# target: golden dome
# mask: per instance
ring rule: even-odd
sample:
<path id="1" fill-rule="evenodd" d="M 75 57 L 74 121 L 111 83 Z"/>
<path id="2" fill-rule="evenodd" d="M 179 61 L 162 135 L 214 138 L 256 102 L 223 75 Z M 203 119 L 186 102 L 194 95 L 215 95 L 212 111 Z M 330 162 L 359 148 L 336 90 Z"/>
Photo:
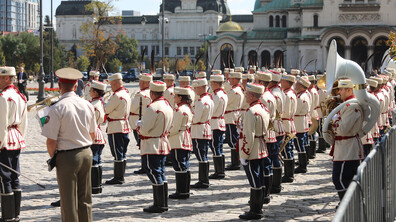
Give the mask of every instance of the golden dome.
<path id="1" fill-rule="evenodd" d="M 241 25 L 237 23 L 232 21 L 232 17 L 230 17 L 230 21 L 229 21 L 225 23 L 220 25 L 216 32 L 244 32 L 244 30 Z"/>

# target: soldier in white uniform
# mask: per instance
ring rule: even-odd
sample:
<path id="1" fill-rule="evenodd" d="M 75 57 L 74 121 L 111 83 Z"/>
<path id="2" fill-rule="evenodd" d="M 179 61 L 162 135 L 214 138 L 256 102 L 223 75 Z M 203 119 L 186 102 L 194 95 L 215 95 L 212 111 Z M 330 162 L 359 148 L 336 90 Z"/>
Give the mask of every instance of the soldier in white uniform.
<path id="1" fill-rule="evenodd" d="M 241 84 L 243 92 L 245 93 L 246 89 L 246 84 L 249 83 L 253 83 L 255 81 L 255 77 L 254 74 L 243 74 L 242 77 L 242 86 Z M 244 98 L 242 104 L 241 109 L 241 113 L 245 111 L 249 108 L 249 104 L 246 102 L 246 98 Z"/>
<path id="2" fill-rule="evenodd" d="M 193 89 L 190 84 L 191 80 L 189 76 L 180 76 L 178 80 L 179 80 L 179 83 L 180 87 L 184 88 L 188 88 L 190 90 L 190 94 L 189 94 L 192 101 L 191 106 L 192 107 L 194 107 L 195 98 L 195 96 L 196 98 L 195 93 Z"/>
<path id="3" fill-rule="evenodd" d="M 316 153 L 324 153 L 328 145 L 325 141 L 323 137 L 322 130 L 323 119 L 325 118 L 325 113 L 322 112 L 322 107 L 324 107 L 326 105 L 324 104 L 328 97 L 327 92 L 327 91 L 325 88 L 325 86 L 317 84 L 318 89 L 319 101 L 319 107 L 320 107 L 317 111 L 319 119 L 318 129 L 317 131 L 319 136 L 318 140 L 319 142 L 318 148 L 316 151 Z M 324 75 L 317 75 L 317 79 L 320 80 L 323 76 Z"/>
<path id="4" fill-rule="evenodd" d="M 314 75 L 309 75 L 308 78 L 311 84 L 308 88 L 308 90 L 311 100 L 310 115 L 310 119 L 308 119 L 309 123 L 312 124 L 312 119 L 316 120 L 319 124 L 319 115 L 318 113 L 320 109 L 319 95 L 318 91 L 315 86 L 315 83 L 316 79 Z M 309 142 L 307 141 L 306 153 L 308 158 L 313 160 L 316 156 L 316 152 L 318 144 L 318 135 L 315 131 L 312 135 L 306 134 L 309 138 Z"/>
<path id="5" fill-rule="evenodd" d="M 93 105 L 87 101 L 77 96 L 74 92 L 77 85 L 77 80 L 82 78 L 82 73 L 76 69 L 68 68 L 56 70 L 55 74 L 59 77 L 59 87 L 62 95 L 57 103 L 51 107 L 48 116 L 48 121 L 43 128 L 42 135 L 47 137 L 47 148 L 50 158 L 54 156 L 56 151 L 56 167 L 58 184 L 60 196 L 62 221 L 92 221 L 91 173 L 92 159 L 92 152 L 89 148 L 95 138 L 97 127 L 95 119 L 95 113 Z"/>
<path id="6" fill-rule="evenodd" d="M 380 85 L 382 82 L 383 81 L 382 78 L 378 77 L 370 77 L 370 80 L 373 80 L 377 82 L 377 87 L 373 88 L 372 87 L 370 91 L 375 95 L 378 100 L 380 104 L 380 112 L 382 113 L 386 112 L 385 100 L 385 96 L 384 96 L 382 91 L 381 90 Z M 373 139 L 375 143 L 376 144 L 380 142 L 381 135 L 381 131 L 383 128 L 383 115 L 379 115 L 379 117 L 376 126 L 378 129 L 378 134 L 374 133 L 374 137 Z"/>
<path id="7" fill-rule="evenodd" d="M 129 119 L 129 123 L 133 132 L 134 137 L 137 143 L 137 146 L 140 147 L 140 139 L 138 134 L 136 130 L 137 126 L 136 125 L 136 121 L 141 119 L 143 117 L 146 106 L 151 103 L 150 93 L 149 86 L 153 78 L 151 74 L 144 73 L 139 76 L 139 87 L 140 91 L 135 94 L 133 98 L 131 98 L 131 103 Z M 144 170 L 141 168 L 138 170 L 134 171 L 135 174 L 145 174 Z"/>
<path id="8" fill-rule="evenodd" d="M 332 126 L 334 131 L 334 144 L 330 153 L 333 158 L 333 168 L 332 179 L 341 201 L 353 177 L 356 173 L 358 167 L 361 161 L 364 157 L 364 154 L 362 144 L 358 134 L 363 125 L 363 112 L 361 106 L 356 103 L 350 103 L 342 108 L 333 118 L 333 122 Z M 339 94 L 344 102 L 354 98 L 353 89 L 353 84 L 351 80 L 347 79 L 338 81 Z"/>
<path id="9" fill-rule="evenodd" d="M 278 155 L 280 151 L 280 146 L 282 143 L 284 135 L 285 137 L 285 132 L 281 116 L 283 112 L 283 102 L 285 99 L 285 95 L 280 87 L 279 83 L 282 77 L 280 73 L 271 70 L 272 77 L 270 82 L 267 87 L 272 93 L 276 100 L 276 113 L 275 118 L 273 124 L 276 134 L 276 138 L 277 142 L 275 144 L 275 150 L 276 155 L 272 156 L 273 177 L 271 191 L 270 193 L 280 193 L 282 188 L 281 186 L 282 174 L 282 164 Z"/>
<path id="10" fill-rule="evenodd" d="M 199 162 L 199 181 L 191 187 L 195 188 L 209 188 L 209 164 L 207 156 L 208 151 L 210 142 L 212 138 L 212 132 L 210 124 L 210 120 L 213 114 L 213 110 L 214 104 L 210 94 L 207 93 L 207 87 L 208 83 L 206 79 L 195 79 L 192 85 L 196 94 L 200 98 L 196 101 L 194 109 L 194 115 L 192 123 L 191 132 L 194 153 Z"/>
<path id="11" fill-rule="evenodd" d="M 19 157 L 21 150 L 26 147 L 24 139 L 27 123 L 27 102 L 25 97 L 13 84 L 14 78 L 16 78 L 15 67 L 0 67 L 0 105 L 2 112 L 0 116 L 0 150 L 1 148 L 0 162 L 5 165 L 19 172 Z M 19 180 L 19 175 L 9 170 L 4 167 L 0 167 L 1 198 L 2 220 L 5 221 L 19 221 L 21 198 L 21 190 Z"/>
<path id="12" fill-rule="evenodd" d="M 296 131 L 294 121 L 294 116 L 296 111 L 297 101 L 296 94 L 292 87 L 297 77 L 286 74 L 282 75 L 281 86 L 285 96 L 283 111 L 281 115 L 283 124 L 286 134 L 286 136 L 291 137 L 296 134 Z M 282 183 L 288 183 L 293 182 L 294 178 L 294 165 L 293 140 L 295 139 L 291 139 L 286 145 L 281 153 L 283 157 L 284 161 L 284 176 L 282 179 Z"/>
<path id="13" fill-rule="evenodd" d="M 170 155 L 172 159 L 173 167 L 175 171 L 176 185 L 176 193 L 169 195 L 169 198 L 174 199 L 185 199 L 189 198 L 190 194 L 189 194 L 191 175 L 189 169 L 190 161 L 189 163 L 190 156 L 190 152 L 193 148 L 192 144 L 191 131 L 190 132 L 193 115 L 192 110 L 190 105 L 192 101 L 190 97 L 190 90 L 187 88 L 175 87 L 174 91 L 175 93 L 175 99 L 176 107 L 173 112 L 173 120 L 169 135 L 169 141 L 172 149 Z"/>
<path id="14" fill-rule="evenodd" d="M 108 123 L 107 130 L 109 144 L 112 155 L 114 158 L 114 178 L 110 180 L 106 181 L 106 184 L 124 184 L 124 177 L 126 166 L 126 155 L 127 149 L 129 142 L 129 134 L 131 131 L 130 125 L 128 119 L 130 112 L 131 102 L 129 92 L 126 88 L 123 87 L 122 78 L 121 74 L 117 73 L 109 77 L 110 83 L 113 93 L 105 107 L 107 118 Z"/>
<path id="15" fill-rule="evenodd" d="M 168 186 L 165 175 L 165 162 L 166 156 L 170 153 L 171 149 L 168 137 L 172 123 L 173 117 L 173 111 L 168 101 L 163 96 L 166 86 L 164 82 L 159 81 L 150 83 L 150 95 L 152 102 L 147 107 L 142 120 L 137 122 L 137 130 L 141 138 L 140 151 L 142 161 L 142 165 L 146 173 L 153 185 L 154 204 L 150 207 L 144 208 L 144 212 L 155 213 L 161 213 L 168 210 Z"/>
<path id="16" fill-rule="evenodd" d="M 234 69 L 226 68 L 225 67 L 224 72 L 225 80 L 224 87 L 223 87 L 227 94 L 231 89 L 232 89 L 232 87 L 229 81 L 229 73 L 234 72 Z"/>
<path id="17" fill-rule="evenodd" d="M 251 220 L 254 219 L 260 219 L 262 216 L 263 199 L 265 187 L 264 182 L 264 160 L 268 155 L 266 144 L 264 138 L 269 126 L 270 116 L 269 111 L 265 105 L 260 102 L 260 98 L 264 92 L 264 87 L 254 83 L 247 83 L 247 94 L 246 92 L 247 101 L 251 107 L 242 114 L 242 138 L 240 138 L 242 146 L 239 148 L 240 159 L 243 166 L 251 187 L 249 204 L 251 209 L 238 217 L 238 218 Z"/>
<path id="18" fill-rule="evenodd" d="M 88 100 L 86 101 L 91 101 L 90 90 L 93 79 L 95 81 L 99 81 L 99 75 L 100 75 L 99 71 L 90 71 L 89 74 L 89 79 L 87 83 L 85 84 L 83 92 L 84 92 L 83 97 L 84 95 L 84 99 Z"/>
<path id="19" fill-rule="evenodd" d="M 196 75 L 194 76 L 196 80 L 197 79 L 206 78 L 207 76 L 205 71 L 200 71 L 194 74 Z"/>
<path id="20" fill-rule="evenodd" d="M 166 82 L 167 88 L 164 93 L 164 98 L 167 99 L 172 107 L 173 108 L 175 108 L 174 93 L 175 76 L 172 74 L 164 74 L 163 77 L 165 84 Z"/>
<path id="21" fill-rule="evenodd" d="M 103 124 L 105 120 L 105 115 L 103 97 L 105 95 L 105 91 L 107 87 L 107 84 L 101 83 L 102 82 L 92 81 L 90 91 L 91 103 L 94 107 L 96 124 L 97 124 L 97 130 L 96 128 L 95 138 L 91 147 L 93 157 L 91 173 L 92 189 L 92 194 L 102 193 L 102 164 L 101 155 L 106 141 L 101 128 L 101 124 Z"/>
<path id="22" fill-rule="evenodd" d="M 244 98 L 244 94 L 240 82 L 242 77 L 242 73 L 238 72 L 231 72 L 229 75 L 229 81 L 233 89 L 227 92 L 228 100 L 227 107 L 225 112 L 226 134 L 225 139 L 231 149 L 231 163 L 224 169 L 229 170 L 239 170 L 240 168 L 239 155 L 236 149 L 236 145 L 239 137 L 237 130 L 238 119 L 240 115 L 240 111 Z"/>
<path id="23" fill-rule="evenodd" d="M 212 135 L 211 147 L 213 154 L 213 158 L 215 173 L 209 176 L 210 179 L 221 179 L 225 177 L 225 158 L 223 150 L 224 134 L 226 127 L 224 117 L 225 110 L 228 102 L 228 97 L 226 93 L 222 87 L 224 82 L 224 76 L 220 74 L 211 75 L 210 80 L 211 89 L 213 90 L 212 95 L 213 100 L 214 104 L 213 115 L 210 121 L 210 125 L 212 130 L 213 137 Z"/>
<path id="24" fill-rule="evenodd" d="M 308 158 L 306 152 L 305 144 L 306 144 L 307 134 L 309 130 L 309 117 L 310 117 L 309 113 L 311 109 L 311 99 L 309 93 L 307 89 L 311 84 L 306 75 L 302 77 L 298 77 L 295 87 L 297 94 L 297 102 L 296 111 L 294 117 L 294 122 L 296 130 L 296 137 L 297 137 L 294 141 L 294 145 L 298 153 L 299 165 L 294 171 L 294 173 L 307 173 L 307 164 Z"/>
<path id="25" fill-rule="evenodd" d="M 271 91 L 267 88 L 272 79 L 272 74 L 267 72 L 258 71 L 255 78 L 257 83 L 265 87 L 264 93 L 262 95 L 260 99 L 261 102 L 266 105 L 266 106 L 270 112 L 270 122 L 272 126 L 268 130 L 265 136 L 265 142 L 267 147 L 268 153 L 268 157 L 264 159 L 264 183 L 265 187 L 264 194 L 264 204 L 268 204 L 270 201 L 270 191 L 272 188 L 272 181 L 273 169 L 272 162 L 279 160 L 279 151 L 276 145 L 277 141 L 276 137 L 276 133 L 274 125 L 274 121 L 276 116 L 276 110 L 277 106 L 275 98 Z"/>

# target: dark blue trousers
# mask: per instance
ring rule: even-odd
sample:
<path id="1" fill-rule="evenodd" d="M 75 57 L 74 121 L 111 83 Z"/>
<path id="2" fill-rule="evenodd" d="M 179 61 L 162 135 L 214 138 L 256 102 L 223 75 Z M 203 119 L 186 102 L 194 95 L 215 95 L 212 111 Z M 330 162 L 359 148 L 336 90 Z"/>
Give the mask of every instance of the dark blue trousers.
<path id="1" fill-rule="evenodd" d="M 289 141 L 286 145 L 283 151 L 282 150 L 282 155 L 285 160 L 290 160 L 294 158 L 293 148 L 293 144 L 295 139 L 293 139 Z"/>
<path id="2" fill-rule="evenodd" d="M 237 131 L 237 126 L 233 124 L 226 124 L 226 131 L 225 140 L 229 146 L 229 147 L 234 148 L 236 148 L 236 144 L 238 140 L 239 136 L 238 132 Z"/>
<path id="3" fill-rule="evenodd" d="M 101 159 L 101 155 L 104 147 L 104 144 L 92 144 L 91 147 L 92 152 L 93 156 L 93 159 L 92 166 L 97 166 L 101 164 L 102 163 Z"/>
<path id="4" fill-rule="evenodd" d="M 19 176 L 19 175 L 2 166 L 0 166 L 0 185 L 1 193 L 4 194 L 12 193 L 14 191 L 12 190 L 20 189 Z M 20 172 L 19 160 L 20 150 L 6 150 L 5 148 L 0 150 L 0 162 L 5 165 L 17 171 L 18 172 Z"/>
<path id="5" fill-rule="evenodd" d="M 371 150 L 373 146 L 373 144 L 365 144 L 364 146 L 363 144 L 364 153 L 364 157 L 367 157 Z"/>
<path id="6" fill-rule="evenodd" d="M 130 140 L 129 139 L 129 134 L 120 133 L 116 133 L 114 134 L 110 134 L 108 135 L 108 139 L 112 156 L 114 157 L 116 161 L 121 161 L 126 159 L 126 154 L 128 145 Z"/>
<path id="7" fill-rule="evenodd" d="M 260 188 L 264 186 L 264 173 L 263 175 L 264 169 L 264 159 L 258 159 L 254 160 L 247 160 L 247 162 L 248 164 L 243 166 L 249 182 L 250 186 L 254 188 Z"/>
<path id="8" fill-rule="evenodd" d="M 294 139 L 294 143 L 295 147 L 299 154 L 300 153 L 306 152 L 305 147 L 305 146 L 307 139 L 306 133 L 298 133 L 296 134 L 297 138 Z"/>
<path id="9" fill-rule="evenodd" d="M 275 145 L 274 149 L 274 152 L 270 154 L 270 157 L 272 161 L 272 166 L 275 167 L 281 167 L 282 165 L 279 157 L 280 145 L 281 145 L 283 140 L 283 136 L 278 136 L 277 138 L 276 136 L 277 142 L 273 144 Z"/>
<path id="10" fill-rule="evenodd" d="M 170 156 L 172 160 L 173 167 L 175 171 L 186 171 L 189 169 L 190 163 L 189 161 L 190 157 L 190 152 L 189 150 L 177 149 L 172 149 L 170 155 Z"/>
<path id="11" fill-rule="evenodd" d="M 208 160 L 207 156 L 209 147 L 210 140 L 198 139 L 192 139 L 193 146 L 193 150 L 195 155 L 199 162 L 209 161 Z"/>
<path id="12" fill-rule="evenodd" d="M 278 156 L 278 152 L 276 147 L 276 143 L 266 143 L 267 149 L 269 154 L 268 157 L 264 158 L 264 175 L 267 176 L 271 175 L 273 172 L 273 163 L 272 159 L 276 157 L 274 156 Z M 279 157 L 278 158 L 279 160 Z"/>
<path id="13" fill-rule="evenodd" d="M 335 188 L 338 192 L 342 191 L 346 191 L 353 178 L 357 171 L 357 169 L 360 164 L 360 160 L 357 160 L 353 161 L 337 161 L 333 162 L 333 166 L 332 179 L 334 186 L 335 184 Z"/>
<path id="14" fill-rule="evenodd" d="M 223 134 L 224 136 L 224 131 L 218 130 L 213 130 L 212 133 L 212 140 L 210 144 L 210 147 L 212 151 L 214 156 L 219 156 L 223 155 L 223 141 L 224 139 Z"/>
<path id="15" fill-rule="evenodd" d="M 165 171 L 165 165 L 166 155 L 143 155 L 142 157 L 141 155 L 142 162 L 142 166 L 150 180 L 153 184 L 162 184 L 165 180 L 166 182 Z"/>

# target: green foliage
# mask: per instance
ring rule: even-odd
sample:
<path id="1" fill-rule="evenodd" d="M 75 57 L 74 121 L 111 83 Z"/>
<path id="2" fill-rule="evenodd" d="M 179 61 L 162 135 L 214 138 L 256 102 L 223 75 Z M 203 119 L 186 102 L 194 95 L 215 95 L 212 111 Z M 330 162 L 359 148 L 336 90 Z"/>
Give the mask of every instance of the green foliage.
<path id="1" fill-rule="evenodd" d="M 396 33 L 392 32 L 391 31 L 388 38 L 387 45 L 390 47 L 389 52 L 389 56 L 390 54 L 391 58 L 394 58 L 395 60 L 396 56 Z"/>
<path id="2" fill-rule="evenodd" d="M 5 57 L 3 52 L 1 50 L 0 55 L 0 66 L 5 66 L 6 64 L 6 62 Z"/>
<path id="3" fill-rule="evenodd" d="M 193 70 L 193 67 L 194 65 L 191 61 L 190 57 L 189 57 L 187 53 L 184 57 L 185 66 L 185 70 Z"/>
<path id="4" fill-rule="evenodd" d="M 118 46 L 118 48 L 115 53 L 114 58 L 116 58 L 120 61 L 125 65 L 128 65 L 136 63 L 139 56 L 139 52 L 137 48 L 138 47 L 138 43 L 136 39 L 132 39 L 123 34 L 118 34 L 116 38 L 115 42 Z"/>
<path id="5" fill-rule="evenodd" d="M 114 73 L 119 72 L 119 67 L 122 66 L 122 62 L 118 59 L 116 58 L 111 59 L 108 63 L 108 69 L 107 71 L 111 73 Z"/>
<path id="6" fill-rule="evenodd" d="M 78 70 L 83 71 L 87 70 L 90 64 L 90 63 L 89 59 L 85 56 L 79 56 L 81 57 L 77 58 L 77 66 Z"/>

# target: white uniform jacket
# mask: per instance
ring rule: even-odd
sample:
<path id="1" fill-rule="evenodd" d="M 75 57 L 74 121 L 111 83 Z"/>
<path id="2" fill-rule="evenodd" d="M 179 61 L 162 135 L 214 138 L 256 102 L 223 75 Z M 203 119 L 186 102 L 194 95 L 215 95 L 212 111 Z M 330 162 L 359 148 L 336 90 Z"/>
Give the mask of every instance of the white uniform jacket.
<path id="1" fill-rule="evenodd" d="M 83 98 L 88 101 L 91 101 L 92 99 L 90 95 L 91 81 L 90 81 L 86 83 L 83 90 Z"/>
<path id="2" fill-rule="evenodd" d="M 282 115 L 282 120 L 285 130 L 286 133 L 290 133 L 295 134 L 296 132 L 294 121 L 294 116 L 296 112 L 297 104 L 297 100 L 295 91 L 290 88 L 283 91 L 285 94 L 284 107 Z"/>
<path id="3" fill-rule="evenodd" d="M 232 124 L 237 125 L 237 120 L 240 114 L 240 110 L 244 99 L 244 95 L 242 89 L 242 88 L 239 84 L 234 86 L 233 86 L 231 90 L 227 93 L 228 99 L 228 101 L 225 113 L 225 123 L 228 124 Z"/>
<path id="4" fill-rule="evenodd" d="M 219 130 L 224 131 L 226 130 L 225 125 L 225 121 L 224 116 L 226 108 L 228 101 L 228 97 L 225 91 L 221 88 L 216 90 L 215 90 L 212 95 L 213 100 L 214 104 L 213 114 L 211 119 L 210 121 L 210 125 L 212 130 Z"/>
<path id="5" fill-rule="evenodd" d="M 149 88 L 146 88 L 141 90 L 137 93 L 135 95 L 131 100 L 130 112 L 129 119 L 129 123 L 132 129 L 135 130 L 136 130 L 137 126 L 136 125 L 136 120 L 140 119 L 139 118 L 140 100 L 141 97 L 142 99 L 141 114 L 143 118 L 143 116 L 147 106 L 148 105 L 151 103 L 150 92 Z"/>
<path id="6" fill-rule="evenodd" d="M 211 140 L 212 138 L 212 132 L 209 119 L 210 120 L 212 118 L 214 105 L 213 101 L 209 93 L 205 93 L 200 96 L 200 98 L 196 101 L 194 109 L 194 113 L 191 130 L 192 139 L 198 139 Z"/>
<path id="7" fill-rule="evenodd" d="M 250 103 L 250 108 L 243 113 L 242 122 L 242 126 L 243 130 L 242 132 L 242 136 L 239 140 L 240 147 L 239 150 L 240 158 L 247 160 L 262 159 L 268 156 L 268 152 L 264 138 L 268 128 L 270 118 L 270 114 L 268 109 L 262 102 L 257 101 L 251 104 Z"/>
<path id="8" fill-rule="evenodd" d="M 173 112 L 173 119 L 172 126 L 168 137 L 172 149 L 177 149 L 192 150 L 192 143 L 191 132 L 190 130 L 193 116 L 191 108 L 188 104 L 184 103 L 179 103 Z"/>
<path id="9" fill-rule="evenodd" d="M 307 90 L 297 93 L 297 105 L 296 112 L 294 116 L 294 121 L 297 134 L 298 133 L 304 133 L 309 131 L 309 124 L 308 126 L 309 118 L 309 110 L 311 110 L 311 101 L 309 97 L 309 92 Z"/>
<path id="10" fill-rule="evenodd" d="M 382 129 L 382 117 L 383 116 L 379 115 L 378 119 L 371 131 L 371 133 L 374 138 L 378 138 L 381 137 L 380 133 L 380 129 Z M 380 104 L 380 111 L 381 113 L 384 108 L 384 100 L 383 96 L 381 92 L 377 91 L 378 92 L 372 92 L 372 93 L 378 100 Z"/>
<path id="11" fill-rule="evenodd" d="M 269 111 L 270 115 L 270 119 L 269 121 L 273 123 L 274 126 L 274 122 L 276 115 L 276 100 L 272 93 L 269 89 L 266 88 L 260 99 L 261 102 L 266 106 Z M 276 137 L 276 133 L 275 131 L 268 128 L 267 127 L 268 130 L 264 138 L 266 143 L 273 143 L 277 142 Z"/>
<path id="12" fill-rule="evenodd" d="M 320 89 L 318 90 L 319 100 L 319 107 L 321 108 L 316 109 L 318 114 L 319 119 L 324 117 L 324 113 L 322 111 L 322 107 L 321 109 L 322 103 L 323 103 L 327 100 L 328 96 L 327 94 L 327 90 Z"/>
<path id="13" fill-rule="evenodd" d="M 388 117 L 389 107 L 391 102 L 390 100 L 390 96 L 388 91 L 384 88 L 382 88 L 381 91 L 383 94 L 385 99 L 384 100 L 384 107 L 385 105 L 384 111 L 381 111 L 382 122 L 382 126 L 386 128 L 386 127 L 390 125 Z"/>
<path id="14" fill-rule="evenodd" d="M 173 119 L 173 110 L 168 101 L 164 97 L 160 97 L 152 101 L 147 107 L 140 126 L 138 126 L 137 130 L 141 140 L 140 147 L 141 155 L 145 155 L 149 154 L 154 155 L 166 155 L 170 153 L 171 147 L 168 139 L 168 135 L 170 130 Z"/>
<path id="15" fill-rule="evenodd" d="M 224 83 L 223 87 L 226 93 L 228 93 L 232 88 L 232 87 L 228 80 L 227 79 Z"/>
<path id="16" fill-rule="evenodd" d="M 333 123 L 333 128 L 335 135 L 335 142 L 330 153 L 333 157 L 333 161 L 340 161 L 361 160 L 364 158 L 364 154 L 362 145 L 361 140 L 358 135 L 359 131 L 362 129 L 363 123 L 363 114 L 362 109 L 360 105 L 356 103 L 349 103 L 339 111 L 336 118 Z M 345 100 L 346 101 L 355 97 L 353 96 Z"/>
<path id="17" fill-rule="evenodd" d="M 313 87 L 309 90 L 308 90 L 310 94 L 311 100 L 310 114 L 311 118 L 313 118 L 317 120 L 319 120 L 318 110 L 320 110 L 319 94 L 318 93 L 317 89 L 314 87 Z M 311 119 L 308 120 L 311 121 Z"/>
<path id="18" fill-rule="evenodd" d="M 107 129 L 107 134 L 122 133 L 130 133 L 131 131 L 129 124 L 128 117 L 130 113 L 130 108 L 131 104 L 130 97 L 128 90 L 123 87 L 115 91 L 109 99 L 105 107 L 105 111 L 107 115 L 108 124 Z"/>
<path id="19" fill-rule="evenodd" d="M 174 92 L 174 86 L 168 86 L 163 95 L 165 99 L 167 99 L 169 102 L 172 108 L 175 108 L 174 95 L 175 95 Z"/>
<path id="20" fill-rule="evenodd" d="M 276 100 L 276 114 L 275 119 L 273 124 L 275 129 L 276 135 L 276 137 L 280 136 L 284 136 L 285 134 L 284 126 L 283 125 L 281 116 L 283 112 L 284 106 L 283 104 L 285 100 L 285 95 L 278 84 L 268 88 L 272 93 L 274 97 Z"/>
<path id="21" fill-rule="evenodd" d="M 22 149 L 26 147 L 24 139 L 25 132 L 27 124 L 27 104 L 24 94 L 23 96 L 13 84 L 4 88 L 0 95 L 0 107 L 1 111 L 0 118 L 0 149 L 4 148 L 8 150 L 18 150 Z"/>
<path id="22" fill-rule="evenodd" d="M 92 98 L 91 103 L 93 105 L 95 113 L 95 118 L 97 126 L 97 128 L 95 134 L 95 138 L 93 142 L 93 144 L 106 144 L 106 142 L 105 138 L 101 129 L 101 124 L 104 123 L 105 119 L 104 103 L 103 102 L 102 98 Z"/>

